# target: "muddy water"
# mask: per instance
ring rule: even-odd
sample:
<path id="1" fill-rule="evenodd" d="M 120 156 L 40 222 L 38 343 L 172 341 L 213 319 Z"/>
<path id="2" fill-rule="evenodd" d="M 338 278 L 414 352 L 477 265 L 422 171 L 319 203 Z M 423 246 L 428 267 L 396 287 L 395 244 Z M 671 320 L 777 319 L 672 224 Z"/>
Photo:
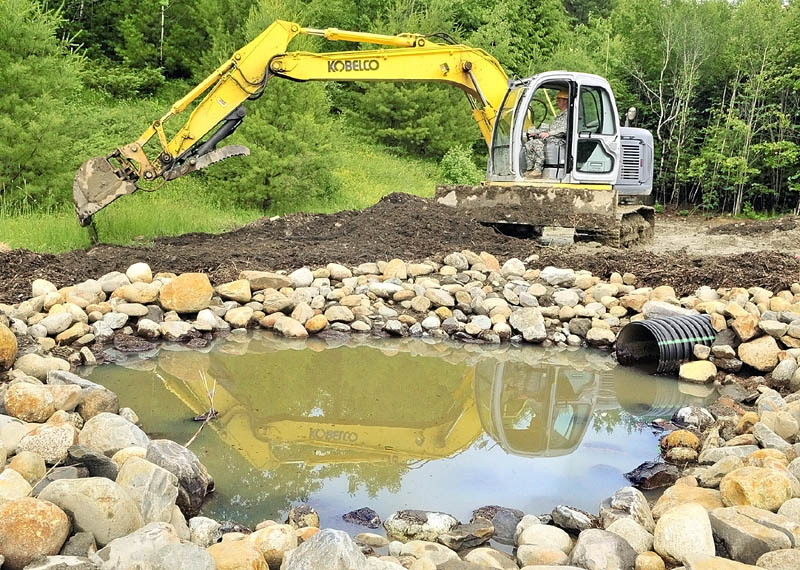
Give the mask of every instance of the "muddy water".
<path id="1" fill-rule="evenodd" d="M 417 341 L 317 339 L 295 343 L 263 334 L 253 336 L 233 335 L 202 352 L 165 345 L 155 353 L 133 357 L 119 354 L 118 364 L 96 367 L 89 377 L 118 393 L 122 405 L 136 409 L 148 434 L 187 442 L 200 425 L 190 419 L 209 410 L 208 391 L 215 389 L 213 405 L 220 417 L 208 424 L 191 446 L 215 477 L 218 490 L 203 510 L 207 516 L 252 525 L 267 518 L 282 519 L 291 506 L 306 501 L 319 511 L 323 526 L 363 531 L 342 521 L 341 514 L 368 505 L 384 518 L 403 507 L 442 511 L 468 521 L 474 508 L 493 503 L 533 513 L 549 512 L 556 504 L 568 504 L 596 513 L 599 501 L 627 483 L 622 474 L 658 455 L 657 438 L 647 423 L 656 417 L 667 417 L 682 405 L 703 403 L 712 395 L 669 379 L 656 379 L 616 365 L 607 354 L 589 350 L 559 351 L 530 347 L 488 348 Z"/>

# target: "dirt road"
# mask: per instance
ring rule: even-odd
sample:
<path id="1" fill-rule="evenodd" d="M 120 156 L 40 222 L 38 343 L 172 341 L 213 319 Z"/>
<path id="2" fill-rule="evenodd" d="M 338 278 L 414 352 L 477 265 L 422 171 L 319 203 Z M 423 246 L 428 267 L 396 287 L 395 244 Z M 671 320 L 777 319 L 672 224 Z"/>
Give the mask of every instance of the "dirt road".
<path id="1" fill-rule="evenodd" d="M 465 249 L 489 251 L 500 258 L 540 256 L 530 267 L 550 265 L 586 270 L 605 278 L 615 271 L 635 273 L 641 285 L 672 284 L 681 295 L 692 291 L 698 286 L 761 286 L 775 290 L 786 287 L 800 279 L 800 218 L 784 218 L 767 222 L 735 222 L 697 217 L 658 216 L 655 239 L 651 244 L 623 250 L 578 244 L 567 247 L 543 247 L 532 241 L 505 236 L 452 209 L 429 200 L 402 194 L 391 194 L 370 209 L 325 215 L 296 213 L 274 220 L 262 219 L 237 230 L 221 235 L 193 234 L 159 239 L 148 247 L 103 246 L 56 255 L 38 254 L 23 250 L 0 253 L 0 302 L 17 302 L 30 295 L 30 281 L 43 277 L 62 287 L 115 270 L 123 271 L 134 262 L 145 261 L 156 271 L 205 271 L 218 283 L 234 279 L 242 269 L 292 269 L 305 265 L 317 266 L 332 262 L 355 264 L 399 257 L 405 260 L 439 259 L 450 252 Z"/>

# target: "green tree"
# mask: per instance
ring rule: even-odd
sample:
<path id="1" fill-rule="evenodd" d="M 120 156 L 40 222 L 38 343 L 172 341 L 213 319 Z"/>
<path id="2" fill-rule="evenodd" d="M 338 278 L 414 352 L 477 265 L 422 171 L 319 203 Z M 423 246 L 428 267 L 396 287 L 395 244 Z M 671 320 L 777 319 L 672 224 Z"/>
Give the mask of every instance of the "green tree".
<path id="1" fill-rule="evenodd" d="M 34 0 L 6 0 L 0 3 L 0 83 L 0 130 L 4 133 L 0 143 L 0 195 L 4 202 L 49 205 L 62 190 L 71 188 L 71 169 L 65 165 L 72 165 L 70 114 L 67 109 L 68 102 L 80 93 L 81 59 L 71 52 L 66 41 L 55 35 L 61 23 L 58 13 L 44 11 Z"/>

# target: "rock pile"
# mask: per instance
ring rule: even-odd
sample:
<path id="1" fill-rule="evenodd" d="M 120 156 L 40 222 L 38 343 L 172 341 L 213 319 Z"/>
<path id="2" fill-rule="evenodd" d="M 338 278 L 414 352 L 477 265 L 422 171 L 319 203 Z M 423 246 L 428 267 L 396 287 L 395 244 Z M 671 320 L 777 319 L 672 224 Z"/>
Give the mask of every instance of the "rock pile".
<path id="1" fill-rule="evenodd" d="M 44 355 L 57 347 L 67 351 L 69 363 L 95 363 L 91 348 L 112 342 L 119 350 L 147 350 L 158 339 L 202 345 L 209 334 L 261 327 L 295 339 L 327 331 L 456 339 L 471 342 L 498 343 L 508 341 L 577 346 L 613 347 L 619 330 L 629 322 L 649 318 L 708 313 L 719 336 L 712 347 L 697 346 L 695 362 L 685 363 L 679 374 L 684 380 L 704 383 L 729 373 L 771 374 L 772 380 L 791 390 L 800 389 L 800 284 L 776 293 L 759 288 L 697 289 L 694 295 L 678 298 L 672 286 L 637 288 L 635 274 L 613 274 L 607 283 L 587 272 L 553 267 L 533 268 L 513 257 L 501 265 L 493 255 L 465 250 L 447 255 L 441 262 L 408 263 L 398 259 L 349 267 L 334 263 L 315 269 L 304 267 L 287 274 L 264 271 L 242 270 L 238 280 L 213 286 L 205 274 L 155 273 L 144 263 L 133 264 L 125 273 L 111 272 L 97 279 L 58 289 L 46 280 L 33 281 L 31 298 L 14 306 L 0 305 L 0 368 L 8 368 L 17 353 L 18 337 L 35 340 Z M 16 365 L 41 380 L 50 365 L 37 354 Z M 537 255 L 525 261 L 535 266 Z"/>
<path id="2" fill-rule="evenodd" d="M 43 279 L 32 283 L 31 298 L 15 306 L 0 305 L 0 372 L 8 381 L 0 386 L 0 557 L 8 569 L 216 568 L 369 570 L 569 567 L 587 569 L 652 570 L 678 566 L 693 570 L 759 567 L 775 570 L 800 568 L 800 285 L 775 293 L 761 289 L 697 289 L 694 295 L 677 298 L 671 287 L 637 288 L 635 275 L 613 275 L 607 283 L 588 273 L 552 267 L 532 268 L 537 259 L 499 261 L 491 254 L 465 251 L 446 256 L 441 262 L 408 263 L 398 260 L 347 267 L 335 263 L 283 273 L 244 270 L 236 281 L 213 286 L 204 274 L 155 273 L 144 263 L 60 290 Z M 611 347 L 624 324 L 643 318 L 708 313 L 718 334 L 713 346 L 695 346 L 696 361 L 682 365 L 680 377 L 693 382 L 717 382 L 723 395 L 713 407 L 681 409 L 664 427 L 670 432 L 660 441 L 665 462 L 650 462 L 628 475 L 642 489 L 667 487 L 652 507 L 637 488 L 625 487 L 601 503 L 597 516 L 562 504 L 541 517 L 495 506 L 479 508 L 468 523 L 441 512 L 398 511 L 382 522 L 387 536 L 363 532 L 353 540 L 343 532 L 319 529 L 319 517 L 308 506 L 291 512 L 284 524 L 264 520 L 251 534 L 198 515 L 205 495 L 213 491 L 213 479 L 192 451 L 169 440 L 150 440 L 133 410 L 121 408 L 114 393 L 72 373 L 76 364 L 94 364 L 105 345 L 124 351 L 148 351 L 158 339 L 203 346 L 212 334 L 261 327 L 295 339 L 327 331 L 454 339 L 492 344 L 505 341 Z M 513 546 L 513 556 L 487 545 L 490 539 Z M 372 529 L 380 524 L 380 515 L 370 511 L 365 518 Z"/>

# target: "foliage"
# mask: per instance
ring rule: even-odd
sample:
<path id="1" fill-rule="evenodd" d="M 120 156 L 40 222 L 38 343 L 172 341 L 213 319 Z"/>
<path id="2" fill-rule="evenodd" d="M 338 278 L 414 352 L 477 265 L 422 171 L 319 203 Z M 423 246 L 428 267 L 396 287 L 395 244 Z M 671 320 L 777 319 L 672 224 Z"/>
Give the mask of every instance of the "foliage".
<path id="1" fill-rule="evenodd" d="M 470 151 L 461 145 L 456 145 L 445 154 L 440 163 L 440 177 L 442 182 L 450 184 L 477 184 L 483 177 L 481 172 L 476 166 L 472 158 Z"/>
<path id="2" fill-rule="evenodd" d="M 800 2 L 777 0 L 669 0 L 537 0 L 226 0 L 118 0 L 112 3 L 77 0 L 6 0 L 0 3 L 0 128 L 0 193 L 5 211 L 68 211 L 71 198 L 71 179 L 80 162 L 135 139 L 178 98 L 277 18 L 319 28 L 334 27 L 381 33 L 444 33 L 458 42 L 485 49 L 499 60 L 510 76 L 524 77 L 551 68 L 599 73 L 611 82 L 619 109 L 639 108 L 636 126 L 649 129 L 655 135 L 656 201 L 735 213 L 800 211 Z M 415 83 L 293 83 L 272 79 L 260 101 L 247 102 L 248 118 L 230 141 L 250 147 L 252 157 L 227 161 L 190 178 L 189 188 L 219 200 L 223 207 L 275 213 L 304 209 L 327 211 L 343 207 L 361 207 L 393 190 L 431 193 L 435 180 L 473 182 L 480 177 L 486 150 L 463 94 L 458 89 Z M 370 49 L 374 47 L 303 36 L 293 41 L 290 50 L 325 51 Z M 183 115 L 168 123 L 179 126 Z"/>
<path id="3" fill-rule="evenodd" d="M 52 196 L 59 186 L 70 184 L 70 179 L 58 168 L 71 154 L 71 124 L 68 109 L 69 100 L 80 93 L 81 60 L 69 50 L 67 41 L 59 39 L 56 34 L 60 21 L 59 13 L 43 11 L 39 5 L 31 0 L 4 0 L 0 5 L 0 35 L 3 39 L 0 50 L 0 127 L 3 135 L 0 139 L 0 194 L 2 200 L 46 205 L 52 202 Z"/>

